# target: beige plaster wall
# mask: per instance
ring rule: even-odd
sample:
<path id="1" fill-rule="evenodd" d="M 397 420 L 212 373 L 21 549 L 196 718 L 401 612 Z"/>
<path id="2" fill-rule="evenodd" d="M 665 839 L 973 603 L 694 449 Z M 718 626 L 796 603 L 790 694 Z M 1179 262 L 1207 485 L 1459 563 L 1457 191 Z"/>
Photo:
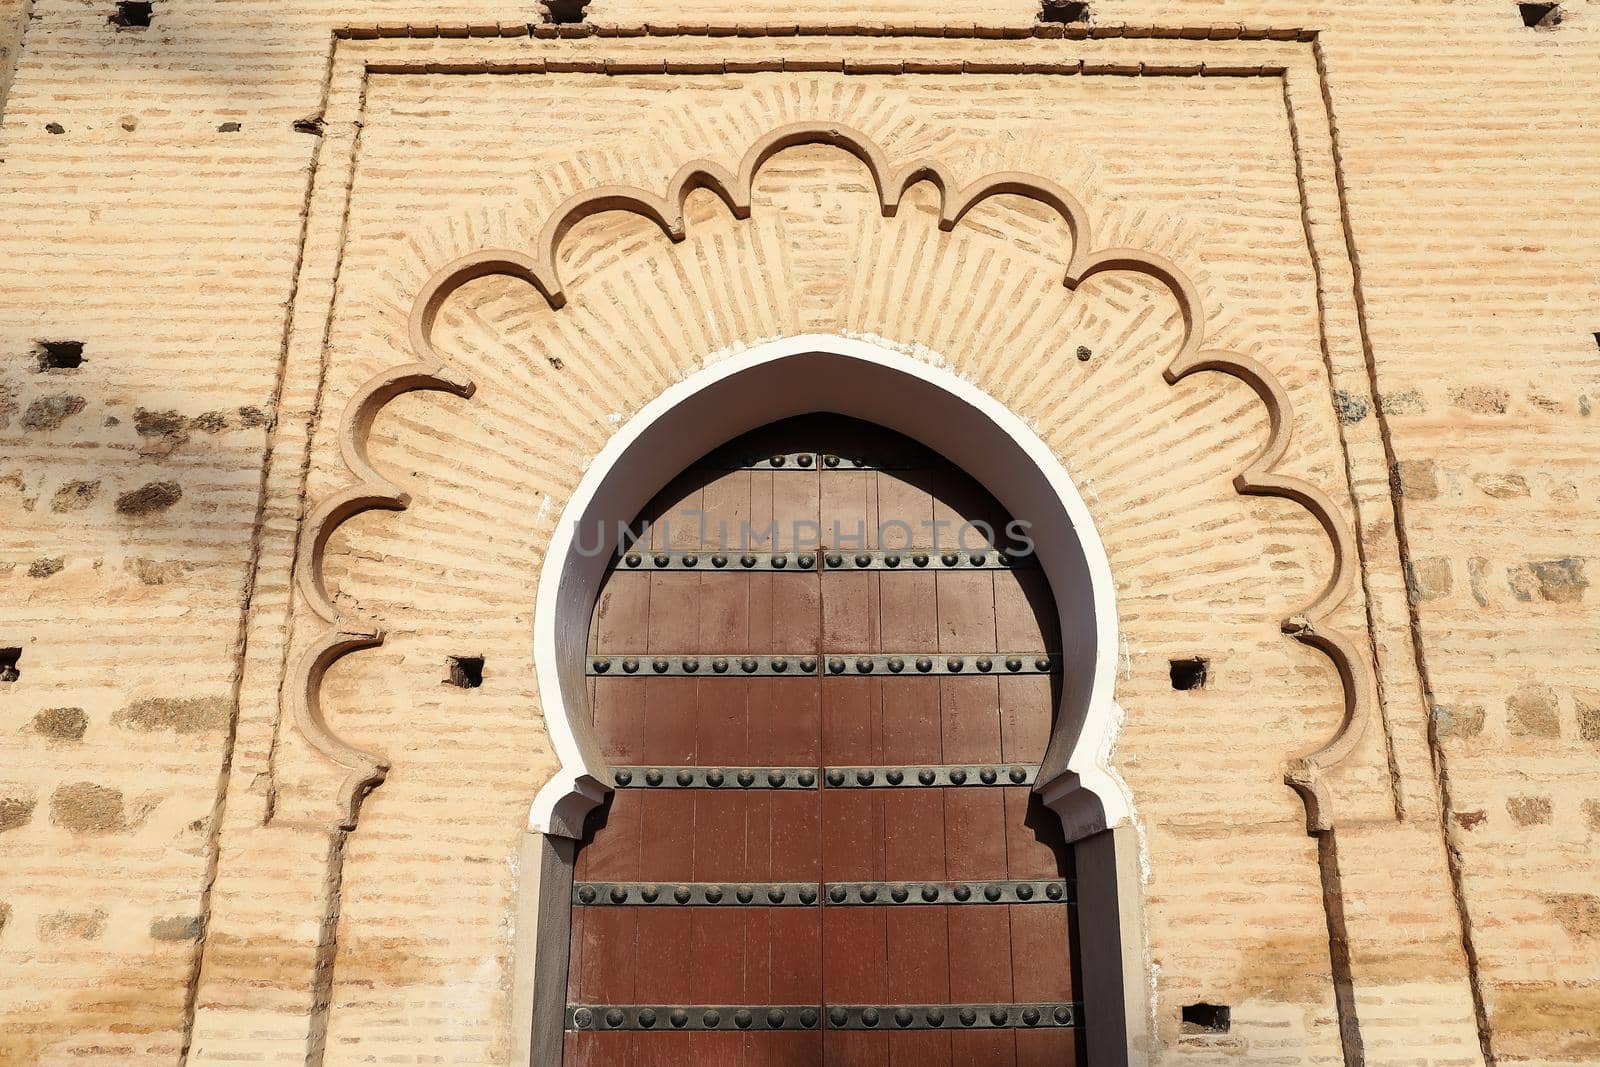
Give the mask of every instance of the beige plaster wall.
<path id="1" fill-rule="evenodd" d="M 294 517 L 258 511 L 317 137 L 292 125 L 319 113 L 335 25 L 528 22 L 537 5 L 496 2 L 334 4 L 159 1 L 150 31 L 114 31 L 102 2 L 36 0 L 1 131 L 0 508 L 8 535 L 0 549 L 0 647 L 21 647 L 20 678 L 0 685 L 0 959 L 0 1060 L 22 1063 L 174 1063 L 186 1043 L 224 789 L 276 799 L 275 784 L 228 777 L 296 736 L 255 737 L 229 762 L 250 606 L 283 591 L 250 585 L 255 545 Z M 1353 396 L 1344 429 L 1392 450 L 1426 694 L 1390 689 L 1385 714 L 1414 728 L 1397 759 L 1408 822 L 1381 813 L 1388 753 L 1350 783 L 1362 816 L 1343 830 L 1348 910 L 1374 922 L 1355 964 L 1373 1061 L 1406 1062 L 1437 1046 L 1456 1062 L 1477 1062 L 1471 1042 L 1435 1046 L 1434 1035 L 1463 1027 L 1461 932 L 1431 796 L 1435 764 L 1445 785 L 1445 821 L 1492 1051 L 1501 1062 L 1593 1062 L 1600 795 L 1591 776 L 1600 734 L 1593 598 L 1588 589 L 1597 477 L 1591 409 L 1600 377 L 1596 276 L 1598 31 L 1593 4 L 1567 3 L 1570 19 L 1552 31 L 1524 29 L 1513 5 L 1496 2 L 1306 5 L 1105 1 L 1093 5 L 1099 25 L 1304 27 L 1320 31 L 1305 60 L 1324 75 L 1338 137 L 1339 182 L 1363 304 L 1345 339 L 1371 360 L 1378 404 Z M 1257 252 L 1203 226 L 1224 217 L 1292 236 L 1282 124 L 1262 124 L 1240 99 L 1232 153 L 1213 127 L 1175 124 L 1201 157 L 1271 158 L 1277 171 L 1225 171 L 1164 204 L 1168 159 L 1133 136 L 1091 162 L 1032 156 L 1114 199 L 1128 232 L 1198 251 L 1240 316 L 1241 339 L 1270 349 L 1307 315 L 1304 263 L 1242 267 Z M 395 143 L 374 166 L 410 148 L 387 216 L 373 173 L 369 216 L 353 216 L 353 266 L 382 279 L 365 338 L 354 320 L 331 350 L 337 369 L 387 366 L 408 287 L 497 224 L 488 211 L 425 222 L 404 189 L 460 196 L 461 149 L 514 133 L 520 150 L 582 119 L 584 105 L 555 85 L 510 119 L 499 108 L 440 124 L 432 98 L 373 97 Z M 535 785 L 540 743 L 528 707 L 509 697 L 490 710 L 491 724 L 531 729 L 492 777 L 506 791 L 438 870 L 483 870 L 397 905 L 370 879 L 350 884 L 351 940 L 383 949 L 384 924 L 449 905 L 496 916 L 510 887 L 511 824 Z M 332 1036 L 363 1038 L 360 1021 L 395 1006 L 370 992 L 410 974 L 460 995 L 488 1035 L 505 1000 L 494 971 L 461 975 L 427 952 L 378 952 L 343 960 Z M 1381 510 L 1363 532 L 1383 658 L 1402 679 L 1411 655 L 1397 569 L 1380 557 L 1391 531 Z M 444 646 L 423 627 L 330 682 L 330 701 L 373 681 L 427 683 Z M 1030 5 L 925 11 L 908 5 L 807 10 L 817 22 L 1028 26 Z M 754 11 L 596 1 L 590 15 L 599 23 L 767 21 Z M 410 538 L 404 556 L 449 572 L 424 501 L 376 536 Z M 1289 945 L 1239 971 L 1291 986 L 1325 966 Z M 1125 693 L 1156 699 L 1167 652 L 1154 644 L 1130 648 Z M 1264 825 L 1296 818 L 1292 794 L 1245 760 Z M 377 821 L 350 840 L 354 873 L 405 850 Z M 33 347 L 47 338 L 85 341 L 82 369 L 39 373 Z M 320 866 L 328 842 L 308 829 L 258 868 Z M 1284 518 L 1275 540 L 1294 546 L 1305 525 L 1292 508 L 1217 498 L 1217 506 Z M 489 292 L 484 352 L 514 336 L 509 292 Z M 1159 828 L 1150 848 L 1197 864 L 1210 844 Z M 1311 840 L 1272 851 L 1302 885 L 1316 874 Z M 409 398 L 389 417 L 418 424 L 467 407 Z M 263 943 L 252 961 L 265 987 L 298 960 Z M 409 777 L 400 772 L 373 797 L 371 815 L 408 803 Z M 759 123 L 693 131 L 696 105 L 680 112 L 694 136 L 736 143 Z M 514 658 L 527 617 L 506 611 L 496 657 Z M 935 133 L 972 112 L 958 99 L 920 120 Z M 1136 122 L 1162 128 L 1172 116 L 1128 90 Z M 497 563 L 516 571 L 538 535 L 531 527 Z M 1217 485 L 1241 452 L 1199 455 Z M 1222 906 L 1185 920 L 1237 926 L 1243 911 Z M 394 459 L 441 461 L 393 432 Z M 905 132 L 909 103 L 877 115 L 885 133 Z M 666 143 L 638 162 L 641 178 L 678 154 Z M 382 240 L 412 232 L 418 246 L 386 261 Z M 1314 570 L 1318 542 L 1306 537 L 1288 558 Z M 415 723 L 450 716 L 436 701 L 407 709 Z M 552 197 L 583 174 L 569 170 L 534 196 Z M 1323 478 L 1341 474 L 1338 451 L 1312 463 Z M 442 776 L 412 798 L 420 810 L 436 804 Z M 330 377 L 329 412 L 356 379 Z M 416 584 L 364 596 L 408 602 Z M 352 552 L 341 565 L 357 580 L 370 561 Z M 1422 717 L 1431 705 L 1437 745 L 1429 751 Z M 396 766 L 427 766 L 435 744 Z M 402 146 L 406 125 L 431 137 Z M 495 938 L 470 920 L 462 936 Z M 1295 1024 L 1325 1034 L 1326 1017 Z M 312 495 L 330 483 L 314 466 Z"/>

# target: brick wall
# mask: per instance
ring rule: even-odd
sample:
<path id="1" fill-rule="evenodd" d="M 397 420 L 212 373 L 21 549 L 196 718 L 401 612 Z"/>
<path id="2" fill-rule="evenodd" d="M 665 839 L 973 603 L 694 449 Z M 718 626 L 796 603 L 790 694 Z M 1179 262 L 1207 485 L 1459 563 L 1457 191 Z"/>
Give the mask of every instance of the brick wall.
<path id="1" fill-rule="evenodd" d="M 295 125 L 319 116 L 335 26 L 538 22 L 540 5 L 487 0 L 367 3 L 157 0 L 149 29 L 118 29 L 105 0 L 0 3 L 0 71 L 10 66 L 11 26 L 27 29 L 0 130 L 0 293 L 0 585 L 0 648 L 20 648 L 16 679 L 0 686 L 0 950 L 0 1063 L 174 1063 L 185 1043 L 225 788 L 252 788 L 229 778 L 267 442 L 272 429 L 317 137 Z M 1391 460 L 1426 709 L 1431 709 L 1431 755 L 1403 756 L 1401 772 L 1421 796 L 1442 788 L 1449 868 L 1420 862 L 1404 887 L 1356 880 L 1406 937 L 1403 897 L 1426 899 L 1430 936 L 1460 938 L 1434 912 L 1464 915 L 1492 1052 L 1500 1062 L 1593 1062 L 1600 993 L 1600 792 L 1592 773 L 1600 741 L 1600 657 L 1596 657 L 1594 405 L 1600 401 L 1600 275 L 1589 265 L 1600 229 L 1600 7 L 1571 0 L 1564 23 L 1531 30 L 1510 2 L 1327 4 L 1098 0 L 1097 25 L 1308 27 L 1337 131 L 1342 194 L 1376 399 L 1346 408 L 1349 427 L 1366 423 Z M 1030 26 L 1035 8 L 1019 3 L 929 10 L 908 2 L 808 8 L 808 23 Z M 590 20 L 605 24 L 767 21 L 748 5 L 593 0 Z M 81 366 L 41 370 L 43 341 L 83 343 Z M 1363 1016 L 1431 1012 L 1406 1003 L 1401 975 Z M 1403 604 L 1394 619 L 1398 658 L 1411 630 Z M 1386 829 L 1351 829 L 1381 854 Z M 1385 711 L 1401 722 L 1424 711 L 1397 704 Z M 1368 1050 L 1391 1063 L 1416 1052 Z"/>

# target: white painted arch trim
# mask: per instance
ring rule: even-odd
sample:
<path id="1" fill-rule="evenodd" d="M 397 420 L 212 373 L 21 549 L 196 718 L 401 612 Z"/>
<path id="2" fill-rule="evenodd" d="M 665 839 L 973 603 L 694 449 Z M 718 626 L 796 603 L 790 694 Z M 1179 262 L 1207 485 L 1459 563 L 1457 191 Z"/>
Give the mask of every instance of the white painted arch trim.
<path id="1" fill-rule="evenodd" d="M 980 389 L 940 366 L 865 340 L 825 334 L 806 334 L 766 342 L 727 356 L 664 391 L 621 427 L 593 460 L 564 511 L 549 544 L 538 586 L 532 652 L 546 724 L 561 769 L 537 794 L 529 814 L 530 829 L 560 837 L 581 839 L 585 817 L 609 793 L 609 771 L 589 728 L 585 673 L 590 619 L 617 539 L 617 522 L 629 522 L 665 484 L 712 449 L 750 430 L 796 415 L 831 411 L 903 433 L 940 453 L 983 485 L 1012 515 L 1032 522 L 1031 534 L 1060 615 L 1065 675 L 1056 723 L 1036 789 L 1060 816 L 1070 841 L 1123 824 L 1132 817 L 1130 792 L 1108 763 L 1122 716 L 1114 700 L 1118 631 L 1111 568 L 1087 507 L 1055 454 L 1019 417 Z M 589 546 L 595 530 L 605 531 L 600 552 Z M 586 552 L 576 550 L 581 529 Z"/>

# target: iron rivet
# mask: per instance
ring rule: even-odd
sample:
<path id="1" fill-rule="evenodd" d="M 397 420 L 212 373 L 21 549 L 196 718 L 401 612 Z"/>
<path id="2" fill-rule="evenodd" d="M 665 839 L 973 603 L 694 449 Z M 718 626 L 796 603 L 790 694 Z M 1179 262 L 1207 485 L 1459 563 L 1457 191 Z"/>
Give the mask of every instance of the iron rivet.
<path id="1" fill-rule="evenodd" d="M 741 555 L 740 564 L 746 568 L 751 568 L 756 565 L 757 561 L 755 556 L 749 554 Z"/>
<path id="2" fill-rule="evenodd" d="M 711 557 L 712 565 L 717 568 L 722 568 L 726 566 L 728 562 L 728 556 L 721 554 L 716 554 Z"/>
<path id="3" fill-rule="evenodd" d="M 980 657 L 975 661 L 975 665 L 980 672 L 989 672 L 992 668 L 992 660 L 988 657 Z"/>
<path id="4" fill-rule="evenodd" d="M 726 672 L 729 664 L 726 658 L 718 657 L 713 659 L 712 664 L 713 671 L 720 674 Z"/>
<path id="5" fill-rule="evenodd" d="M 903 782 L 904 774 L 900 769 L 896 768 L 886 772 L 885 777 L 888 782 L 892 785 L 898 786 Z"/>
<path id="6" fill-rule="evenodd" d="M 659 888 L 654 885 L 648 885 L 641 892 L 642 899 L 647 903 L 655 903 L 659 898 Z"/>
<path id="7" fill-rule="evenodd" d="M 741 770 L 737 776 L 738 784 L 742 787 L 749 788 L 754 782 L 755 778 L 753 772 L 746 770 Z"/>
<path id="8" fill-rule="evenodd" d="M 835 769 L 827 771 L 826 778 L 827 782 L 830 786 L 839 787 L 843 785 L 845 780 L 845 776 L 843 772 Z"/>
<path id="9" fill-rule="evenodd" d="M 1020 785 L 1025 783 L 1027 775 L 1026 770 L 1020 767 L 1012 767 L 1009 772 L 1009 778 L 1012 783 Z"/>
<path id="10" fill-rule="evenodd" d="M 651 769 L 646 774 L 646 783 L 652 787 L 661 785 L 664 779 L 661 771 L 656 769 Z"/>
<path id="11" fill-rule="evenodd" d="M 613 904 L 622 904 L 627 900 L 628 892 L 626 888 L 619 886 L 612 888 L 609 895 Z"/>
<path id="12" fill-rule="evenodd" d="M 657 567 L 667 567 L 670 563 L 670 557 L 665 554 L 656 554 L 654 557 L 654 562 Z"/>
<path id="13" fill-rule="evenodd" d="M 772 1028 L 780 1028 L 786 1023 L 786 1013 L 776 1007 L 768 1011 L 766 1018 L 768 1026 Z"/>
<path id="14" fill-rule="evenodd" d="M 721 1017 L 718 1011 L 711 1009 L 704 1012 L 702 1016 L 702 1022 L 705 1027 L 709 1029 L 715 1029 L 720 1025 Z"/>
<path id="15" fill-rule="evenodd" d="M 817 1010 L 812 1008 L 807 1008 L 802 1010 L 800 1017 L 802 1026 L 808 1028 L 815 1027 L 819 1019 L 819 1014 Z"/>
<path id="16" fill-rule="evenodd" d="M 674 889 L 674 900 L 680 904 L 686 904 L 691 898 L 691 892 L 687 886 L 679 886 Z"/>
<path id="17" fill-rule="evenodd" d="M 803 788 L 810 789 L 816 784 L 816 776 L 814 772 L 807 770 L 800 772 L 797 776 L 797 784 Z"/>
<path id="18" fill-rule="evenodd" d="M 670 1015 L 669 1020 L 674 1027 L 681 1028 L 687 1025 L 688 1021 L 688 1017 L 687 1012 L 680 1008 L 672 1011 Z"/>
<path id="19" fill-rule="evenodd" d="M 871 785 L 875 779 L 875 775 L 873 771 L 869 769 L 862 769 L 857 772 L 856 777 L 858 783 L 863 786 Z"/>
<path id="20" fill-rule="evenodd" d="M 874 1008 L 865 1008 L 861 1014 L 861 1019 L 864 1025 L 871 1027 L 875 1027 L 878 1023 L 880 1019 L 880 1014 L 878 1010 Z"/>
<path id="21" fill-rule="evenodd" d="M 894 1017 L 896 1024 L 903 1028 L 910 1026 L 913 1020 L 912 1012 L 908 1009 L 904 1008 L 899 1008 L 895 1013 Z"/>
<path id="22" fill-rule="evenodd" d="M 636 568 L 641 564 L 642 560 L 638 554 L 629 554 L 623 560 L 629 568 Z"/>
<path id="23" fill-rule="evenodd" d="M 739 902 L 748 904 L 753 900 L 754 892 L 752 888 L 748 886 L 740 886 L 736 891 L 736 896 Z"/>
<path id="24" fill-rule="evenodd" d="M 625 672 L 631 674 L 637 672 L 639 665 L 639 661 L 635 658 L 630 657 L 622 660 L 622 665 Z"/>
<path id="25" fill-rule="evenodd" d="M 959 561 L 959 556 L 955 553 L 946 553 L 941 556 L 941 561 L 945 566 L 950 567 L 956 566 Z"/>
<path id="26" fill-rule="evenodd" d="M 842 673 L 845 668 L 845 664 L 843 660 L 838 658 L 831 658 L 828 662 L 828 667 L 829 671 L 835 674 Z"/>
<path id="27" fill-rule="evenodd" d="M 855 562 L 858 567 L 864 568 L 869 566 L 871 562 L 871 556 L 866 553 L 860 553 L 855 558 Z"/>
<path id="28" fill-rule="evenodd" d="M 787 556 L 783 554 L 777 554 L 771 557 L 772 566 L 776 569 L 784 569 L 787 565 Z"/>
<path id="29" fill-rule="evenodd" d="M 942 1009 L 935 1007 L 929 1009 L 926 1016 L 928 1023 L 934 1026 L 942 1026 L 945 1020 L 945 1015 Z"/>
<path id="30" fill-rule="evenodd" d="M 775 904 L 783 902 L 786 898 L 786 890 L 781 887 L 775 886 L 770 888 L 767 895 L 769 900 Z"/>
<path id="31" fill-rule="evenodd" d="M 784 772 L 773 770 L 767 776 L 768 784 L 775 788 L 782 787 L 788 778 Z"/>
<path id="32" fill-rule="evenodd" d="M 718 788 L 723 785 L 725 780 L 722 770 L 711 770 L 706 773 L 706 783 L 713 788 Z"/>
<path id="33" fill-rule="evenodd" d="M 918 772 L 918 780 L 922 785 L 927 786 L 932 785 L 936 779 L 936 775 L 933 770 L 925 769 Z"/>
<path id="34" fill-rule="evenodd" d="M 986 562 L 987 558 L 986 553 L 973 553 L 970 557 L 970 561 L 973 566 L 981 566 Z"/>
<path id="35" fill-rule="evenodd" d="M 1019 657 L 1012 656 L 1005 659 L 1005 665 L 1008 670 L 1014 672 L 1019 671 L 1023 665 Z"/>
<path id="36" fill-rule="evenodd" d="M 805 657 L 800 660 L 800 666 L 803 673 L 814 673 L 817 664 L 815 658 L 811 657 Z"/>
<path id="37" fill-rule="evenodd" d="M 829 889 L 829 899 L 835 903 L 840 903 L 844 902 L 847 896 L 847 891 L 844 887 L 835 885 Z"/>
<path id="38" fill-rule="evenodd" d="M 615 1028 L 621 1026 L 625 1019 L 624 1013 L 619 1009 L 613 1008 L 607 1012 L 605 1020 L 608 1026 Z"/>
<path id="39" fill-rule="evenodd" d="M 919 672 L 926 673 L 931 670 L 932 662 L 930 658 L 926 657 L 919 657 L 916 661 L 916 667 Z"/>
<path id="40" fill-rule="evenodd" d="M 803 454 L 797 457 L 797 462 L 799 466 L 809 468 L 814 461 L 813 457 L 809 454 Z"/>
<path id="41" fill-rule="evenodd" d="M 1003 1026 L 1008 1020 L 1009 1015 L 1005 1008 L 996 1007 L 991 1010 L 989 1018 L 992 1024 L 996 1026 Z"/>
<path id="42" fill-rule="evenodd" d="M 901 557 L 897 554 L 889 554 L 884 557 L 884 562 L 888 567 L 893 568 L 898 567 L 901 561 Z"/>
<path id="43" fill-rule="evenodd" d="M 843 1028 L 848 1020 L 848 1013 L 842 1008 L 835 1007 L 829 1010 L 829 1023 L 836 1028 Z"/>
<path id="44" fill-rule="evenodd" d="M 773 467 L 781 467 L 785 465 L 786 457 L 782 455 L 773 456 L 770 462 Z"/>
<path id="45" fill-rule="evenodd" d="M 1018 899 L 1024 901 L 1031 900 L 1034 895 L 1034 889 L 1031 885 L 1025 884 L 1017 885 L 1015 892 Z"/>
<path id="46" fill-rule="evenodd" d="M 877 891 L 875 887 L 869 886 L 863 886 L 860 891 L 860 897 L 864 902 L 871 903 L 877 899 Z"/>
<path id="47" fill-rule="evenodd" d="M 599 673 L 604 673 L 609 670 L 612 662 L 608 659 L 598 659 L 593 662 L 594 670 Z"/>
<path id="48" fill-rule="evenodd" d="M 1012 560 L 1010 554 L 1003 552 L 998 552 L 996 558 L 999 565 L 1003 567 L 1007 567 L 1011 565 Z"/>
<path id="49" fill-rule="evenodd" d="M 588 1028 L 592 1022 L 592 1012 L 588 1009 L 578 1009 L 574 1014 L 574 1023 L 580 1028 Z"/>
<path id="50" fill-rule="evenodd" d="M 802 888 L 799 892 L 799 897 L 802 903 L 808 905 L 813 904 L 817 901 L 818 894 L 816 889 L 808 886 Z"/>
<path id="51" fill-rule="evenodd" d="M 670 665 L 668 660 L 664 658 L 656 658 L 652 664 L 653 669 L 658 673 L 663 673 L 667 671 Z"/>
<path id="52" fill-rule="evenodd" d="M 994 885 L 990 885 L 984 888 L 984 895 L 987 900 L 991 902 L 995 902 L 999 900 L 1001 896 L 1001 891 L 999 887 Z"/>
<path id="53" fill-rule="evenodd" d="M 682 660 L 682 666 L 683 670 L 688 673 L 694 673 L 698 671 L 699 665 L 698 659 L 693 657 Z"/>
<path id="54" fill-rule="evenodd" d="M 1052 883 L 1046 887 L 1046 895 L 1052 900 L 1059 900 L 1063 895 L 1063 888 L 1061 885 Z"/>
<path id="55" fill-rule="evenodd" d="M 1038 671 L 1044 672 L 1049 670 L 1051 666 L 1051 660 L 1047 657 L 1040 657 L 1035 660 L 1035 666 Z"/>
<path id="56" fill-rule="evenodd" d="M 614 773 L 614 781 L 619 786 L 627 786 L 632 782 L 633 776 L 631 771 L 625 770 L 619 770 Z"/>
<path id="57" fill-rule="evenodd" d="M 697 566 L 699 557 L 695 554 L 686 554 L 681 559 L 683 565 L 690 568 Z"/>
<path id="58" fill-rule="evenodd" d="M 977 1016 L 975 1011 L 971 1008 L 962 1008 L 959 1014 L 959 1018 L 962 1025 L 970 1027 L 975 1024 Z"/>
<path id="59" fill-rule="evenodd" d="M 830 553 L 825 556 L 825 563 L 830 568 L 840 568 L 843 564 L 843 560 L 842 555 L 835 553 Z"/>
<path id="60" fill-rule="evenodd" d="M 810 554 L 803 554 L 797 557 L 797 565 L 804 570 L 812 570 L 815 565 L 815 556 Z"/>
<path id="61" fill-rule="evenodd" d="M 597 891 L 591 886 L 582 886 L 579 891 L 579 899 L 581 903 L 587 904 L 591 904 L 597 899 Z"/>
<path id="62" fill-rule="evenodd" d="M 1076 356 L 1079 361 L 1086 362 L 1092 357 L 1092 352 L 1090 348 L 1081 345 L 1076 348 Z"/>
<path id="63" fill-rule="evenodd" d="M 863 458 L 856 457 L 851 460 L 855 467 L 862 468 L 866 466 L 866 462 Z"/>
<path id="64" fill-rule="evenodd" d="M 887 665 L 892 673 L 900 673 L 904 667 L 904 660 L 900 657 L 892 657 L 887 661 Z"/>
<path id="65" fill-rule="evenodd" d="M 783 657 L 775 657 L 770 660 L 770 666 L 773 671 L 777 673 L 783 673 L 787 668 L 787 660 Z"/>
<path id="66" fill-rule="evenodd" d="M 964 902 L 970 899 L 971 895 L 971 890 L 969 886 L 963 885 L 959 885 L 953 889 L 953 896 L 959 901 Z"/>
<path id="67" fill-rule="evenodd" d="M 949 779 L 953 785 L 963 785 L 967 779 L 967 774 L 965 769 L 957 768 L 949 772 Z"/>
<path id="68" fill-rule="evenodd" d="M 840 461 L 838 456 L 834 455 L 826 455 L 824 458 L 825 465 L 831 468 L 838 466 Z"/>
<path id="69" fill-rule="evenodd" d="M 928 555 L 924 553 L 917 553 L 912 556 L 912 562 L 918 567 L 925 567 L 929 561 Z"/>
<path id="70" fill-rule="evenodd" d="M 921 897 L 926 902 L 932 903 L 937 901 L 939 896 L 939 891 L 937 887 L 932 885 L 925 885 L 921 891 Z"/>
<path id="71" fill-rule="evenodd" d="M 655 1013 L 652 1009 L 646 1008 L 640 1010 L 637 1014 L 636 1018 L 639 1025 L 646 1029 L 653 1027 L 657 1018 Z"/>
<path id="72" fill-rule="evenodd" d="M 1069 1024 L 1072 1020 L 1072 1013 L 1070 1008 L 1065 1005 L 1058 1005 L 1053 1012 L 1053 1017 L 1058 1024 L 1065 1025 Z"/>
<path id="73" fill-rule="evenodd" d="M 960 657 L 949 657 L 947 660 L 947 667 L 949 671 L 958 673 L 964 668 L 964 660 Z"/>
<path id="74" fill-rule="evenodd" d="M 746 657 L 740 660 L 741 669 L 747 673 L 753 673 L 758 669 L 759 665 L 758 661 L 754 658 L 750 657 Z"/>
<path id="75" fill-rule="evenodd" d="M 751 1025 L 753 1018 L 752 1013 L 745 1009 L 741 1009 L 735 1012 L 734 1019 L 735 1025 L 741 1029 L 746 1029 Z"/>
<path id="76" fill-rule="evenodd" d="M 682 787 L 687 787 L 692 785 L 694 778 L 691 771 L 685 769 L 678 772 L 676 776 L 677 784 Z"/>
<path id="77" fill-rule="evenodd" d="M 897 903 L 903 903 L 909 898 L 909 891 L 906 887 L 900 886 L 896 886 L 891 889 L 891 897 Z"/>
<path id="78" fill-rule="evenodd" d="M 1028 1008 L 1023 1011 L 1022 1018 L 1023 1022 L 1029 1027 L 1037 1025 L 1040 1020 L 1040 1014 L 1038 1010 L 1034 1008 Z"/>
<path id="79" fill-rule="evenodd" d="M 985 785 L 992 784 L 997 780 L 997 773 L 994 768 L 984 767 L 979 774 L 980 779 Z"/>

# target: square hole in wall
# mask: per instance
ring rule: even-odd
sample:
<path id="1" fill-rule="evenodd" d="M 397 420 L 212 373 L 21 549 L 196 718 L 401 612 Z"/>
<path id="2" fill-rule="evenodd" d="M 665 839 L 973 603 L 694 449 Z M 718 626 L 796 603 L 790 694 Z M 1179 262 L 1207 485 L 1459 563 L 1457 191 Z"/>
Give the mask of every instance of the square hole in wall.
<path id="1" fill-rule="evenodd" d="M 82 365 L 85 344 L 79 341 L 57 340 L 42 340 L 37 343 L 35 352 L 39 371 L 55 370 L 76 369 Z"/>
<path id="2" fill-rule="evenodd" d="M 1181 691 L 1199 690 L 1205 687 L 1208 679 L 1209 661 L 1203 658 L 1196 657 L 1185 659 L 1176 659 L 1169 661 L 1169 670 L 1172 688 Z"/>
<path id="3" fill-rule="evenodd" d="M 585 9 L 589 0 L 544 0 L 550 22 L 557 24 L 575 24 L 582 23 L 585 18 Z"/>
<path id="4" fill-rule="evenodd" d="M 110 23 L 119 28 L 144 28 L 150 26 L 153 16 L 153 3 L 149 0 L 119 0 L 113 13 L 110 17 Z"/>
<path id="5" fill-rule="evenodd" d="M 447 684 L 462 688 L 477 688 L 482 686 L 484 660 L 483 656 L 450 656 L 447 660 Z"/>
<path id="6" fill-rule="evenodd" d="M 1518 3 L 1518 8 L 1524 25 L 1529 28 L 1551 28 L 1559 24 L 1563 19 L 1564 15 L 1559 3 Z"/>
<path id="7" fill-rule="evenodd" d="M 1181 1010 L 1182 1030 L 1187 1033 L 1228 1033 L 1231 1027 L 1231 1010 L 1229 1006 L 1204 1003 L 1183 1006 Z"/>
<path id="8" fill-rule="evenodd" d="M 16 682 L 20 676 L 19 664 L 21 652 L 21 647 L 0 647 L 0 683 Z"/>
<path id="9" fill-rule="evenodd" d="M 1073 0 L 1043 0 L 1040 21 L 1048 23 L 1087 23 L 1090 14 L 1088 3 Z"/>

